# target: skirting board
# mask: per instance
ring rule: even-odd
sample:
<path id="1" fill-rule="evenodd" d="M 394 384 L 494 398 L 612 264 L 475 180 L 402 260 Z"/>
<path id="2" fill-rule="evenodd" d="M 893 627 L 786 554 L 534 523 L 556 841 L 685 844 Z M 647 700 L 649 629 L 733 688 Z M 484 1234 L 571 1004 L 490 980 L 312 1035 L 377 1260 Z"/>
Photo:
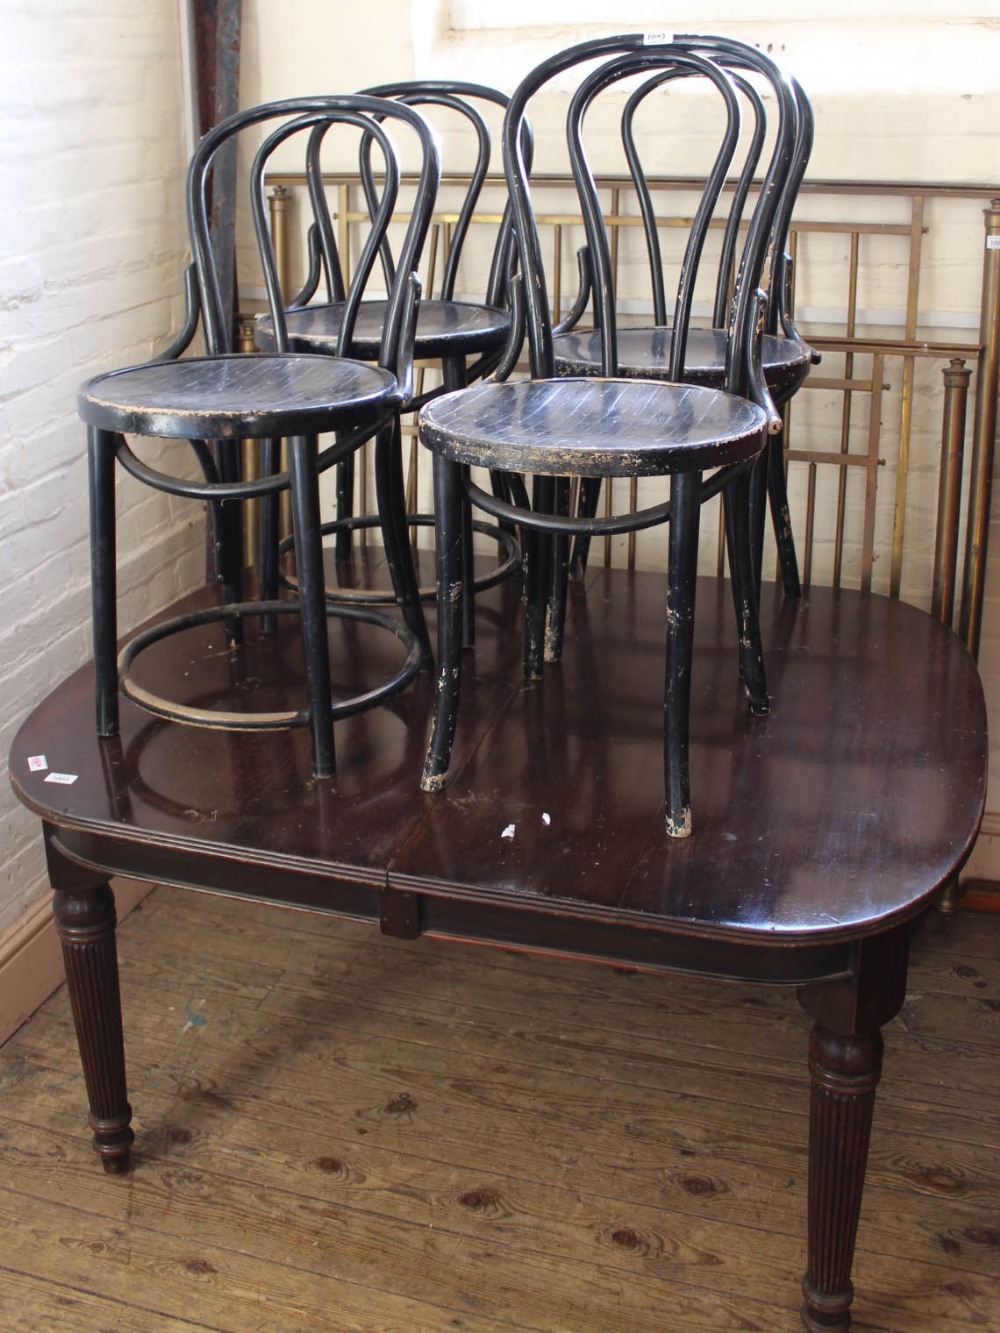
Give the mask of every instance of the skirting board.
<path id="1" fill-rule="evenodd" d="M 51 898 L 47 895 L 28 909 L 0 939 L 0 1044 L 6 1041 L 37 1008 L 57 989 L 64 979 L 62 956 L 51 908 Z M 112 881 L 118 919 L 123 920 L 153 888 L 151 884 L 122 879 Z"/>

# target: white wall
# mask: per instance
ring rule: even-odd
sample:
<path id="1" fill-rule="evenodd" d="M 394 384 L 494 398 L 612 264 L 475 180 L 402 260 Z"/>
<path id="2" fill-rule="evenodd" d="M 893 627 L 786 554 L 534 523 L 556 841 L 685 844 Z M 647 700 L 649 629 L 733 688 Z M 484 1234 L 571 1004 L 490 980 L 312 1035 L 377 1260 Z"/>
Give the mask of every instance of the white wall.
<path id="1" fill-rule="evenodd" d="M 0 534 L 4 589 L 0 602 L 0 759 L 5 769 L 0 789 L 0 932 L 46 887 L 37 818 L 16 803 L 5 776 L 11 738 L 30 708 L 89 655 L 89 550 L 84 430 L 75 413 L 76 387 L 91 374 L 148 358 L 164 344 L 179 319 L 179 276 L 185 259 L 186 236 L 179 185 L 187 153 L 183 128 L 177 0 L 4 0 L 0 52 Z M 201 516 L 125 479 L 119 497 L 123 626 L 169 602 L 204 573 Z"/>

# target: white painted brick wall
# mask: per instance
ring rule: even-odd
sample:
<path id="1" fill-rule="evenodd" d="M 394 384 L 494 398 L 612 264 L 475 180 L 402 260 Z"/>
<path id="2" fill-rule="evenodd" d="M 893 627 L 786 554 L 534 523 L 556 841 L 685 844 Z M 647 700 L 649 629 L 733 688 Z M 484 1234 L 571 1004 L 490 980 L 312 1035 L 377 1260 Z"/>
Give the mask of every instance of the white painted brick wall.
<path id="1" fill-rule="evenodd" d="M 84 430 L 76 415 L 75 396 L 81 381 L 106 369 L 146 359 L 169 341 L 181 316 L 180 277 L 187 251 L 181 188 L 186 155 L 177 0 L 97 0 L 5 0 L 0 55 L 0 488 L 0 548 L 5 592 L 0 602 L 0 755 L 4 764 L 15 731 L 35 703 L 90 653 L 89 550 Z M 181 504 L 123 477 L 119 479 L 121 622 L 125 628 L 194 585 L 204 573 L 201 507 Z M 0 888 L 0 933 L 46 885 L 37 819 L 16 803 L 5 777 L 0 788 L 0 844 L 4 849 Z"/>

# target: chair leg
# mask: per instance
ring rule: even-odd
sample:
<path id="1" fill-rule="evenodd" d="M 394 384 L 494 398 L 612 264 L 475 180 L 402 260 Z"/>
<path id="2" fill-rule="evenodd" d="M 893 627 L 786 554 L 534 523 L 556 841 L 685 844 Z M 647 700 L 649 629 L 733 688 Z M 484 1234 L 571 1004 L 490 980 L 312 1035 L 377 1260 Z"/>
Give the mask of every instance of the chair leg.
<path id="1" fill-rule="evenodd" d="M 724 491 L 724 510 L 731 579 L 739 640 L 740 674 L 747 692 L 751 713 L 764 716 L 769 710 L 769 704 L 750 540 L 750 497 L 751 475 L 747 469 L 735 476 Z"/>
<path id="2" fill-rule="evenodd" d="M 462 532 L 463 585 L 468 591 L 468 595 L 462 597 L 462 641 L 465 648 L 472 648 L 475 643 L 475 562 L 473 513 L 466 489 L 466 484 L 471 478 L 471 468 L 467 465 L 461 465 L 462 488 L 462 508 L 461 512 Z"/>
<path id="3" fill-rule="evenodd" d="M 115 482 L 115 435 L 89 426 L 88 433 L 89 508 L 90 516 L 92 611 L 97 730 L 100 737 L 118 735 L 119 721 L 117 662 Z"/>
<path id="4" fill-rule="evenodd" d="M 463 585 L 463 536 L 461 466 L 435 453 L 433 465 L 437 590 L 438 640 L 436 701 L 432 730 L 420 786 L 426 792 L 438 791 L 443 787 L 450 762 L 459 706 L 461 675 L 462 636 L 462 601 L 467 592 Z"/>
<path id="5" fill-rule="evenodd" d="M 421 650 L 421 669 L 432 669 L 433 657 L 409 541 L 402 464 L 401 430 L 398 416 L 377 435 L 375 450 L 375 479 L 377 504 L 386 558 L 393 588 L 405 622 L 419 642 Z"/>
<path id="6" fill-rule="evenodd" d="M 541 680 L 546 657 L 545 646 L 548 612 L 548 599 L 551 585 L 550 567 L 553 556 L 552 534 L 534 529 L 527 547 L 527 561 L 525 585 L 525 617 L 524 676 L 526 681 Z M 535 476 L 533 483 L 532 507 L 538 514 L 550 514 L 554 511 L 555 495 L 555 481 L 553 477 Z"/>
<path id="7" fill-rule="evenodd" d="M 213 512 L 217 570 L 222 589 L 223 605 L 237 604 L 242 601 L 243 530 L 241 501 L 224 500 L 213 504 Z M 239 481 L 241 474 L 239 452 L 235 440 L 218 440 L 214 446 L 220 479 L 228 482 Z M 238 616 L 224 622 L 227 642 L 231 646 L 241 644 L 243 636 L 243 622 Z"/>
<path id="8" fill-rule="evenodd" d="M 287 440 L 293 521 L 299 591 L 299 605 L 304 651 L 313 773 L 316 778 L 329 778 L 335 774 L 335 765 L 323 557 L 315 437 L 295 436 Z"/>
<path id="9" fill-rule="evenodd" d="M 667 836 L 675 838 L 687 838 L 692 832 L 689 745 L 691 681 L 701 495 L 701 474 L 674 474 L 671 480 L 671 516 L 668 530 L 669 538 L 664 711 L 665 824 Z"/>
<path id="10" fill-rule="evenodd" d="M 570 566 L 570 540 L 567 534 L 554 534 L 551 539 L 551 564 L 549 572 L 549 589 L 545 631 L 545 662 L 552 663 L 560 661 L 562 657 Z M 561 516 L 568 516 L 570 508 L 570 485 L 568 479 L 558 479 L 554 486 L 554 512 Z"/>
<path id="11" fill-rule="evenodd" d="M 784 430 L 769 438 L 766 448 L 767 483 L 772 520 L 778 551 L 784 594 L 791 599 L 801 598 L 802 591 L 788 501 L 784 457 Z"/>
<path id="12" fill-rule="evenodd" d="M 338 464 L 336 470 L 336 513 L 338 522 L 354 516 L 353 496 L 355 479 L 355 454 L 351 453 Z M 350 528 L 346 527 L 337 531 L 335 535 L 335 558 L 338 563 L 344 562 L 350 559 L 353 533 Z"/>
<path id="13" fill-rule="evenodd" d="M 262 601 L 277 601 L 279 581 L 278 552 L 279 540 L 279 513 L 280 493 L 276 492 L 262 497 L 259 510 L 260 553 L 259 560 L 259 593 Z M 260 470 L 262 476 L 274 476 L 278 470 L 280 453 L 280 441 L 273 437 L 260 440 Z M 261 617 L 261 634 L 269 635 L 276 633 L 276 616 L 269 614 Z"/>
<path id="14" fill-rule="evenodd" d="M 578 511 L 581 516 L 594 517 L 597 512 L 602 483 L 600 478 L 585 478 L 581 482 Z M 586 569 L 592 535 L 580 532 L 574 539 L 570 571 L 571 576 L 576 579 L 582 578 Z"/>

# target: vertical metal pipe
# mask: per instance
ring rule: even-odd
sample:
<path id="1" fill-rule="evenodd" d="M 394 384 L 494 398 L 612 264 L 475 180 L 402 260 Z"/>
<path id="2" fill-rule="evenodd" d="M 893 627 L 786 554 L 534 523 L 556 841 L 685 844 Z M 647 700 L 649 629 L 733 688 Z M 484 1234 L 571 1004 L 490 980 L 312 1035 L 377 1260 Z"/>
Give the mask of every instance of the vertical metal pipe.
<path id="1" fill-rule="evenodd" d="M 998 384 L 1000 380 L 1000 198 L 994 198 L 985 213 L 985 241 L 979 353 L 978 357 L 969 503 L 960 623 L 960 634 L 971 652 L 978 655 L 983 608 L 992 483 L 996 438 Z"/>
<path id="2" fill-rule="evenodd" d="M 847 464 L 840 468 L 835 532 L 833 585 L 839 587 L 841 583 L 846 516 L 847 482 Z M 845 332 L 847 338 L 852 339 L 856 336 L 860 234 L 853 230 L 851 239 L 848 291 L 848 305 Z M 844 392 L 842 408 L 840 452 L 845 455 L 850 452 L 852 395 L 852 390 L 848 387 Z M 848 351 L 845 355 L 844 372 L 845 381 L 850 383 L 854 375 L 854 354 Z"/>
<path id="3" fill-rule="evenodd" d="M 862 542 L 860 585 L 863 592 L 871 592 L 875 552 L 876 505 L 881 434 L 882 396 L 886 386 L 884 382 L 884 353 L 878 352 L 872 357 L 872 387 L 869 417 L 864 519 Z"/>
<path id="4" fill-rule="evenodd" d="M 932 592 L 931 615 L 950 626 L 954 610 L 962 471 L 966 422 L 966 409 L 971 372 L 962 358 L 953 358 L 943 373 L 945 387 L 937 522 Z"/>
<path id="5" fill-rule="evenodd" d="M 912 413 L 914 390 L 915 361 L 911 355 L 904 358 L 901 396 L 901 410 L 898 448 L 890 577 L 890 596 L 899 597 L 901 583 Z M 919 302 L 920 263 L 923 233 L 923 196 L 914 196 L 912 202 L 905 339 L 911 344 L 916 337 Z"/>
<path id="6" fill-rule="evenodd" d="M 256 500 L 245 501 L 242 556 L 244 567 L 255 566 L 260 552 L 260 539 L 259 518 L 260 502 Z M 244 480 L 254 480 L 260 476 L 260 441 L 253 439 L 245 439 L 241 441 L 240 457 L 241 475 Z M 242 353 L 253 353 L 256 349 L 254 318 L 242 314 L 237 321 L 237 350 Z"/>

